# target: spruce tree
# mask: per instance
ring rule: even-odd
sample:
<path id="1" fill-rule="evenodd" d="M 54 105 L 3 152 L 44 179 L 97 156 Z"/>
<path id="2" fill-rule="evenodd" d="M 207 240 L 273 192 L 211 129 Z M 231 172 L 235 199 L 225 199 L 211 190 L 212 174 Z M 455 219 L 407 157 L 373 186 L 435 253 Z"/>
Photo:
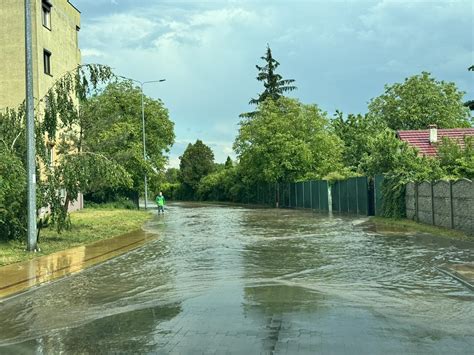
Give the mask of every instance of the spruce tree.
<path id="1" fill-rule="evenodd" d="M 256 99 L 251 99 L 249 103 L 252 104 L 259 104 L 269 98 L 276 100 L 282 96 L 286 92 L 290 92 L 296 89 L 296 86 L 290 85 L 295 81 L 292 79 L 283 79 L 281 75 L 275 72 L 280 63 L 273 58 L 269 45 L 267 45 L 266 55 L 260 58 L 266 62 L 265 66 L 255 65 L 259 72 L 256 80 L 263 82 L 265 89 Z"/>
<path id="2" fill-rule="evenodd" d="M 283 94 L 297 89 L 295 85 L 290 85 L 296 80 L 292 79 L 284 79 L 280 74 L 276 73 L 276 70 L 280 64 L 272 55 L 269 45 L 267 43 L 267 50 L 265 55 L 260 58 L 267 63 L 263 66 L 256 65 L 256 67 L 259 72 L 256 80 L 263 82 L 265 90 L 256 98 L 252 98 L 249 102 L 249 104 L 257 105 L 269 98 L 273 100 L 276 100 L 283 96 Z M 247 113 L 241 114 L 241 117 L 250 117 L 255 116 L 256 112 Z"/>

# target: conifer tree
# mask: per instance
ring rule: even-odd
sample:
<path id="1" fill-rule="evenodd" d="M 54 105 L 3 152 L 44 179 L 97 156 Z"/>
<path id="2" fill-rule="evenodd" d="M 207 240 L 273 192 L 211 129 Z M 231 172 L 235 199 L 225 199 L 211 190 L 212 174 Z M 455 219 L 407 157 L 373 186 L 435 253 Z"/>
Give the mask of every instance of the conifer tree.
<path id="1" fill-rule="evenodd" d="M 265 90 L 256 98 L 252 98 L 249 102 L 249 104 L 257 105 L 268 99 L 276 100 L 283 96 L 283 94 L 297 89 L 297 87 L 291 84 L 296 80 L 292 79 L 284 79 L 280 74 L 276 73 L 276 70 L 280 64 L 272 55 L 269 45 L 267 44 L 266 55 L 260 58 L 267 63 L 263 66 L 255 65 L 259 72 L 256 80 L 263 82 Z M 254 116 L 256 112 L 251 112 L 249 113 L 245 113 L 240 116 L 244 117 L 250 117 Z"/>

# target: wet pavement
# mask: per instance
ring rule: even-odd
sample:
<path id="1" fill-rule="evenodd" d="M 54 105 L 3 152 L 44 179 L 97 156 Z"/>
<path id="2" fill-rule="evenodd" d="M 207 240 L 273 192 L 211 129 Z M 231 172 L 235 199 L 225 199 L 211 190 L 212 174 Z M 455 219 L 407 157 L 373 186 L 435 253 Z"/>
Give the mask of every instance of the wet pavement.
<path id="1" fill-rule="evenodd" d="M 152 239 L 157 238 L 156 234 L 148 233 L 143 230 L 138 230 L 126 234 L 89 244 L 90 245 L 81 246 L 39 257 L 26 261 L 0 267 L 0 302 L 8 297 L 37 286 L 80 271 L 125 253 L 141 246 Z"/>
<path id="2" fill-rule="evenodd" d="M 157 217 L 147 225 L 147 230 L 159 233 L 159 238 L 134 251 L 69 277 L 0 302 L 0 353 L 170 353 L 233 353 L 252 354 L 256 353 L 393 354 L 468 354 L 474 347 L 474 293 L 458 281 L 438 270 L 440 266 L 474 262 L 474 244 L 423 235 L 382 235 L 363 229 L 355 219 L 338 216 L 333 217 L 302 211 L 210 206 L 194 204 L 178 204 L 168 208 L 166 215 Z"/>

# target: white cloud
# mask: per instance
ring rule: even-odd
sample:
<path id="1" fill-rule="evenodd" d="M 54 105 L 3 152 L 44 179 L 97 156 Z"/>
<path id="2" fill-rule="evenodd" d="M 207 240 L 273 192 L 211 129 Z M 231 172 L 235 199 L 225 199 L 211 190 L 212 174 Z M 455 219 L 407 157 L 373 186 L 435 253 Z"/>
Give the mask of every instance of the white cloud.
<path id="1" fill-rule="evenodd" d="M 85 48 L 81 50 L 81 53 L 83 57 L 88 57 L 86 58 L 92 57 L 97 58 L 101 57 L 105 57 L 105 53 L 102 51 L 97 49 L 91 48 Z"/>
<path id="2" fill-rule="evenodd" d="M 402 81 L 405 77 L 424 70 L 433 72 L 436 78 L 455 82 L 463 89 L 472 92 L 472 74 L 466 71 L 473 54 L 472 35 L 473 22 L 472 4 L 469 0 L 417 1 L 400 0 L 362 1 L 291 1 L 258 1 L 119 0 L 120 6 L 110 6 L 110 0 L 84 0 L 84 6 L 101 11 L 89 11 L 91 18 L 83 13 L 82 39 L 84 61 L 100 60 L 114 68 L 117 73 L 140 80 L 168 79 L 164 84 L 146 87 L 146 95 L 162 98 L 170 112 L 178 140 L 171 153 L 171 163 L 175 164 L 188 143 L 201 139 L 207 144 L 212 144 L 218 161 L 222 162 L 232 151 L 232 143 L 238 130 L 238 114 L 249 110 L 248 100 L 262 90 L 261 83 L 257 82 L 255 64 L 261 64 L 260 58 L 269 42 L 276 59 L 280 62 L 279 72 L 286 78 L 296 79 L 298 91 L 291 93 L 307 103 L 315 102 L 325 110 L 331 111 L 337 108 L 347 112 L 365 112 L 367 100 L 382 93 L 384 84 Z"/>
<path id="3" fill-rule="evenodd" d="M 136 46 L 148 36 L 152 34 L 157 27 L 157 23 L 149 19 L 131 14 L 121 14 L 119 13 L 97 18 L 83 27 L 83 37 L 88 46 L 105 48 L 124 47 L 132 45 Z"/>

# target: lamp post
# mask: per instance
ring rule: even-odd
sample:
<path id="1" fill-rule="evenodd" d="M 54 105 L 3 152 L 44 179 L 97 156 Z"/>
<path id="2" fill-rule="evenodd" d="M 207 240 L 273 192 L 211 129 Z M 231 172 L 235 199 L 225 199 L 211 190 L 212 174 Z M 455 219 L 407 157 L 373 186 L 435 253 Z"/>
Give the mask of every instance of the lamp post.
<path id="1" fill-rule="evenodd" d="M 33 59 L 32 36 L 32 19 L 31 0 L 25 0 L 24 4 L 25 8 L 25 61 L 26 115 L 27 166 L 27 251 L 35 251 L 37 247 L 36 204 L 36 176 L 35 153 L 34 118 L 34 104 L 33 81 Z"/>
<path id="2" fill-rule="evenodd" d="M 142 128 L 143 150 L 143 155 L 145 163 L 147 159 L 146 154 L 146 140 L 145 125 L 144 102 L 144 95 L 143 88 L 145 84 L 164 82 L 166 79 L 155 80 L 149 81 L 141 81 L 121 76 L 123 78 L 131 81 L 140 84 L 141 92 L 141 99 L 142 121 Z M 148 193 L 147 184 L 147 174 L 145 170 L 144 175 L 144 195 L 145 211 L 147 208 Z"/>

